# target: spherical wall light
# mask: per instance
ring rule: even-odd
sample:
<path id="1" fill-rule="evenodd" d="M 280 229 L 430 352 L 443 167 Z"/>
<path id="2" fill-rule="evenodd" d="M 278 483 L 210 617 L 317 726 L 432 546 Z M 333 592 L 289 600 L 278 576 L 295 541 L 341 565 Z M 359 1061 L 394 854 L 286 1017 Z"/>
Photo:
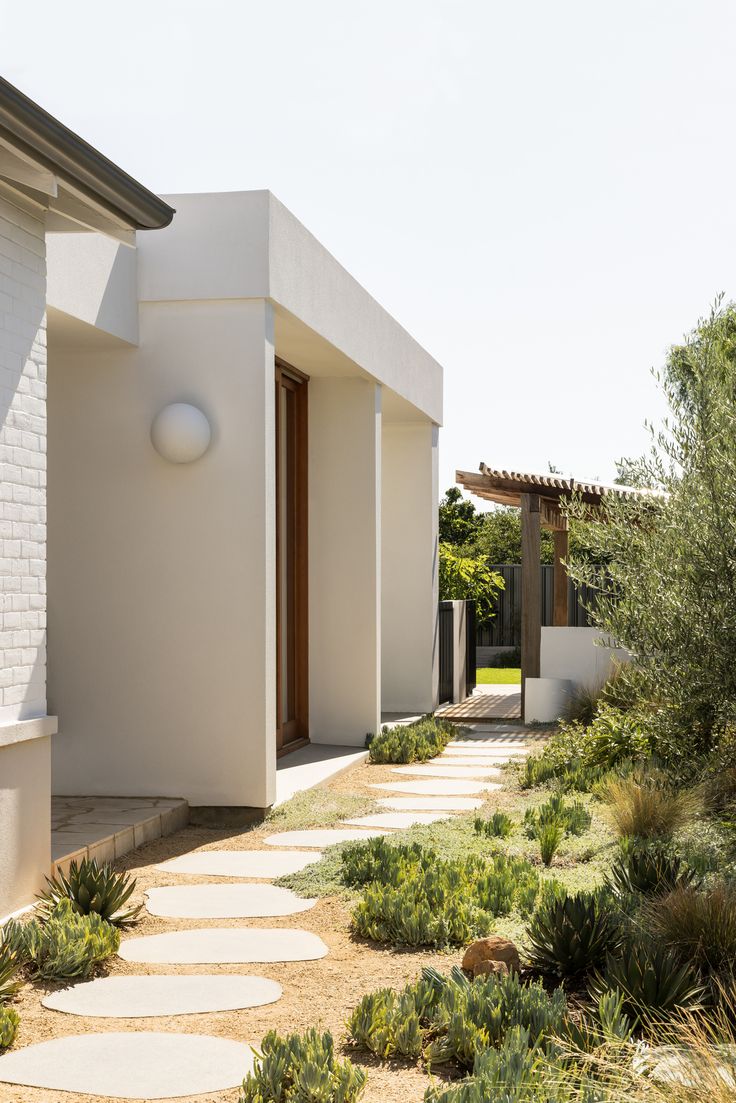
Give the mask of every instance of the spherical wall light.
<path id="1" fill-rule="evenodd" d="M 185 403 L 173 403 L 163 408 L 155 417 L 151 430 L 151 440 L 156 451 L 165 459 L 173 463 L 190 463 L 202 457 L 209 447 L 211 440 L 211 429 L 208 419 L 202 411 L 193 405 Z"/>

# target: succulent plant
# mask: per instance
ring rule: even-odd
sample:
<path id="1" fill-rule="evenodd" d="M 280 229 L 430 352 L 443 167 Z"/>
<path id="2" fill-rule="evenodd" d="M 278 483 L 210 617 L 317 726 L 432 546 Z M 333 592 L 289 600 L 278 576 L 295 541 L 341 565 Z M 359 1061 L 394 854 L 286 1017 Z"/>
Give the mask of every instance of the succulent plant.
<path id="1" fill-rule="evenodd" d="M 526 833 L 531 838 L 539 838 L 540 832 L 550 825 L 558 825 L 565 834 L 581 835 L 591 824 L 591 815 L 579 800 L 568 804 L 560 793 L 551 795 L 548 800 L 535 808 L 527 809 L 524 821 Z"/>
<path id="2" fill-rule="evenodd" d="M 260 1053 L 256 1055 L 253 1069 L 243 1082 L 238 1103 L 280 1103 L 293 1100 L 308 1103 L 356 1103 L 364 1091 L 367 1078 L 364 1072 L 354 1066 L 349 1060 L 339 1061 L 335 1059 L 333 1038 L 329 1032 L 322 1034 L 311 1028 L 302 1035 L 296 1034 L 281 1036 L 272 1030 L 263 1038 Z"/>
<path id="3" fill-rule="evenodd" d="M 119 930 L 96 914 L 79 915 L 69 899 L 62 899 L 43 920 L 35 918 L 23 923 L 12 921 L 7 925 L 9 941 L 17 950 L 19 957 L 32 973 L 43 979 L 72 978 L 88 978 L 98 965 L 117 951 L 120 940 Z"/>
<path id="4" fill-rule="evenodd" d="M 13 1009 L 2 1006 L 0 1006 L 0 1050 L 6 1049 L 13 1043 L 19 1023 L 19 1017 Z"/>
<path id="5" fill-rule="evenodd" d="M 456 730 L 451 723 L 429 713 L 416 722 L 404 725 L 397 725 L 392 728 L 384 726 L 379 734 L 373 737 L 368 744 L 370 761 L 374 764 L 403 764 L 426 761 L 438 755 L 457 734 Z"/>
<path id="6" fill-rule="evenodd" d="M 614 893 L 620 896 L 635 894 L 648 895 L 670 892 L 675 888 L 696 885 L 700 880 L 696 872 L 688 868 L 680 857 L 669 853 L 662 846 L 633 842 L 625 840 L 610 869 L 607 880 Z"/>
<path id="7" fill-rule="evenodd" d="M 139 916 L 142 906 L 125 908 L 136 887 L 136 881 L 127 874 L 115 872 L 107 862 L 100 867 L 96 860 L 84 858 L 81 863 L 71 861 L 68 878 L 63 872 L 52 878 L 47 878 L 47 886 L 41 898 L 41 912 L 48 915 L 59 902 L 66 899 L 70 900 L 74 911 L 82 915 L 96 914 L 108 922 L 122 928 L 132 925 Z"/>
<path id="8" fill-rule="evenodd" d="M 16 946 L 5 939 L 5 930 L 0 932 L 0 1005 L 15 994 L 20 986 L 20 981 L 18 977 L 18 972 L 23 962 Z"/>
<path id="9" fill-rule="evenodd" d="M 562 840 L 564 832 L 562 826 L 556 822 L 552 822 L 539 827 L 537 837 L 539 844 L 541 860 L 545 866 L 550 866 Z"/>
<path id="10" fill-rule="evenodd" d="M 508 838 L 512 833 L 514 829 L 514 823 L 511 817 L 507 813 L 500 811 L 495 811 L 488 820 L 478 817 L 474 820 L 474 828 L 477 834 L 484 834 L 489 837 L 502 838 Z"/>
<path id="11" fill-rule="evenodd" d="M 692 965 L 683 962 L 667 947 L 644 938 L 627 939 L 617 955 L 607 954 L 604 971 L 593 978 L 590 988 L 592 994 L 598 998 L 605 990 L 616 989 L 622 994 L 626 1012 L 641 1018 L 653 1017 L 679 1009 L 697 1006 L 702 1003 L 705 991 Z"/>
<path id="12" fill-rule="evenodd" d="M 600 892 L 582 892 L 562 897 L 555 893 L 542 900 L 527 929 L 531 962 L 542 971 L 562 977 L 575 976 L 595 968 L 605 960 L 606 955 L 614 946 L 619 935 L 618 920 L 611 911 L 610 901 Z"/>

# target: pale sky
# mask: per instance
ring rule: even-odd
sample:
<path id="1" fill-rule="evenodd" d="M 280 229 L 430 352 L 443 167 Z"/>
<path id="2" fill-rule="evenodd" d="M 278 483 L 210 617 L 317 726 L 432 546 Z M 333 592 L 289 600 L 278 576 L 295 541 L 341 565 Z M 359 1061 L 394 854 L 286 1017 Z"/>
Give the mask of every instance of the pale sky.
<path id="1" fill-rule="evenodd" d="M 734 139 L 736 5 L 728 0 L 505 0 L 127 0 L 123 5 L 84 0 L 0 0 L 0 73 L 149 187 L 160 193 L 270 188 L 445 368 L 445 425 L 441 437 L 441 489 L 451 484 L 456 467 L 475 470 L 481 458 L 493 466 L 545 472 L 548 460 L 579 477 L 613 477 L 615 457 L 641 452 L 647 441 L 642 422 L 662 410 L 649 371 L 722 291 L 736 298 L 736 143 Z"/>

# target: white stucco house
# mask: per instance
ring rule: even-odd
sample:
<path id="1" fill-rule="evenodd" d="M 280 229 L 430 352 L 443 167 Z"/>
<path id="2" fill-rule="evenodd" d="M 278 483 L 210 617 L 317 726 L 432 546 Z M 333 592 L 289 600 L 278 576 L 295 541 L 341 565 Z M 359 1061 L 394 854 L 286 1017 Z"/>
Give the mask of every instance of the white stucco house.
<path id="1" fill-rule="evenodd" d="M 194 807 L 259 813 L 274 803 L 276 758 L 310 741 L 361 746 L 386 712 L 431 710 L 437 702 L 437 449 L 442 410 L 442 369 L 268 191 L 156 197 L 6 83 L 0 81 L 0 538 L 0 917 L 29 901 L 49 867 L 49 794 L 183 797 Z"/>

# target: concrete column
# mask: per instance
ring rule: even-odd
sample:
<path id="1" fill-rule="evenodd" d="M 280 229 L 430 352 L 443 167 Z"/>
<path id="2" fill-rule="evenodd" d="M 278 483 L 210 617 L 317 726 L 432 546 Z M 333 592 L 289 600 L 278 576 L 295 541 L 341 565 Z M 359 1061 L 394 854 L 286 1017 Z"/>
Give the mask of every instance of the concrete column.
<path id="1" fill-rule="evenodd" d="M 384 423 L 382 437 L 382 705 L 384 712 L 426 713 L 433 710 L 438 702 L 439 655 L 438 644 L 438 428 L 428 422 L 418 423 Z"/>
<path id="2" fill-rule="evenodd" d="M 362 746 L 366 735 L 380 730 L 381 606 L 381 387 L 366 380 L 312 378 L 309 384 L 309 596 L 310 736 L 313 742 Z"/>

